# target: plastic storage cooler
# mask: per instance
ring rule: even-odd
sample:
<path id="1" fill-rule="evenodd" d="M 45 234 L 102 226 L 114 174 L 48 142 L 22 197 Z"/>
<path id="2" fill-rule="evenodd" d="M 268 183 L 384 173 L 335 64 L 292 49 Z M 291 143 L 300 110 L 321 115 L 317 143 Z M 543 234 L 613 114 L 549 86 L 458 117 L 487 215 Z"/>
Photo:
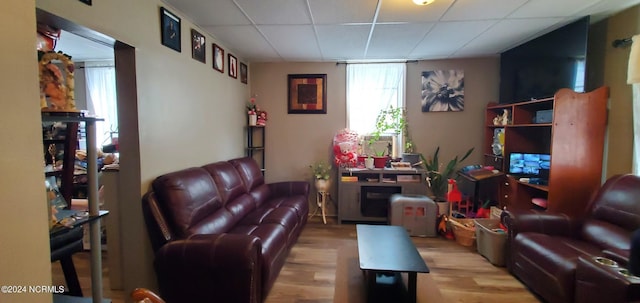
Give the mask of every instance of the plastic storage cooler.
<path id="1" fill-rule="evenodd" d="M 436 222 L 438 210 L 436 203 L 427 196 L 419 195 L 395 194 L 390 197 L 390 224 L 404 227 L 411 236 L 418 236 L 433 237 L 437 236 L 436 227 Z"/>
<path id="2" fill-rule="evenodd" d="M 498 266 L 504 266 L 505 264 L 506 233 L 502 231 L 498 231 L 500 223 L 500 219 L 475 219 L 476 230 L 475 228 L 476 235 L 477 251 L 483 256 L 488 259 L 491 264 Z"/>

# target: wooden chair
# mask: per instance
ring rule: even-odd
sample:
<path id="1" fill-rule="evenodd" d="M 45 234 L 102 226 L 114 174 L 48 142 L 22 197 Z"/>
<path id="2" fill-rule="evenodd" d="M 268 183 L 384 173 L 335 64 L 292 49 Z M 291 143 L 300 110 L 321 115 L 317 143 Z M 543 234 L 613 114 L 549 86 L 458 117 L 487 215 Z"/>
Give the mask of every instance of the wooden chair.
<path id="1" fill-rule="evenodd" d="M 135 303 L 165 303 L 165 301 L 156 294 L 153 292 L 147 289 L 143 288 L 135 288 L 131 293 L 131 297 Z"/>

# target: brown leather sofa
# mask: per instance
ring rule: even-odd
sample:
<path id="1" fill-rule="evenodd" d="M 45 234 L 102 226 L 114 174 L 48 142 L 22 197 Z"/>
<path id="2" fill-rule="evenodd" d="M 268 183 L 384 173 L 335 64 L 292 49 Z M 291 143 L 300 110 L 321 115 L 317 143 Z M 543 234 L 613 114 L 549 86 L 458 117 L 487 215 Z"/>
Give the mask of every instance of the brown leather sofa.
<path id="1" fill-rule="evenodd" d="M 535 293 L 548 302 L 605 302 L 610 303 L 640 300 L 640 279 L 627 277 L 618 272 L 628 264 L 631 234 L 640 227 L 640 177 L 631 175 L 619 175 L 611 178 L 603 185 L 590 202 L 585 216 L 581 218 L 572 218 L 562 214 L 531 210 L 510 210 L 503 212 L 502 221 L 508 229 L 507 268 Z M 603 265 L 595 261 L 595 257 L 604 257 L 618 262 L 617 267 Z"/>
<path id="2" fill-rule="evenodd" d="M 297 181 L 266 184 L 260 168 L 252 158 L 239 158 L 181 170 L 160 176 L 152 182 L 152 190 L 143 196 L 143 212 L 155 255 L 154 265 L 157 276 L 161 296 L 168 302 L 263 302 L 279 273 L 291 248 L 296 242 L 306 223 L 309 209 L 308 202 L 310 183 Z"/>

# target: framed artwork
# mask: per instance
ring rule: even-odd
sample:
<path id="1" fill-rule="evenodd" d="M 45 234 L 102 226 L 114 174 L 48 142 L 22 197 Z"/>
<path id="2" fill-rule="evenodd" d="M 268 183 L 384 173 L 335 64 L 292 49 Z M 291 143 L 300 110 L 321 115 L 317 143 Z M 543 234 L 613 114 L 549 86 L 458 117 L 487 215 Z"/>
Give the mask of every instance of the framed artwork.
<path id="1" fill-rule="evenodd" d="M 233 55 L 229 53 L 228 56 L 229 67 L 228 72 L 229 76 L 233 78 L 237 78 L 237 58 Z"/>
<path id="2" fill-rule="evenodd" d="M 327 110 L 326 93 L 327 86 L 326 88 L 327 74 L 290 74 L 288 77 L 288 114 L 326 114 Z"/>
<path id="3" fill-rule="evenodd" d="M 247 84 L 248 82 L 248 69 L 247 65 L 241 62 L 240 63 L 240 78 L 242 83 Z"/>
<path id="4" fill-rule="evenodd" d="M 166 46 L 178 52 L 181 52 L 181 19 L 172 13 L 167 10 L 163 7 L 160 8 L 161 28 L 161 43 Z"/>
<path id="5" fill-rule="evenodd" d="M 92 0 L 78 0 L 81 2 L 90 6 L 92 5 Z"/>
<path id="6" fill-rule="evenodd" d="M 191 34 L 192 54 L 192 58 L 206 64 L 206 45 L 205 41 L 206 41 L 205 37 L 200 33 L 194 29 L 191 29 Z"/>
<path id="7" fill-rule="evenodd" d="M 218 71 L 222 73 L 224 73 L 224 51 L 221 47 L 214 43 L 213 45 L 212 43 L 213 61 L 213 68 Z"/>
<path id="8" fill-rule="evenodd" d="M 434 71 L 426 71 L 422 72 L 422 92 L 421 96 L 422 112 L 430 112 L 463 111 L 464 107 L 464 70 L 436 70 Z"/>

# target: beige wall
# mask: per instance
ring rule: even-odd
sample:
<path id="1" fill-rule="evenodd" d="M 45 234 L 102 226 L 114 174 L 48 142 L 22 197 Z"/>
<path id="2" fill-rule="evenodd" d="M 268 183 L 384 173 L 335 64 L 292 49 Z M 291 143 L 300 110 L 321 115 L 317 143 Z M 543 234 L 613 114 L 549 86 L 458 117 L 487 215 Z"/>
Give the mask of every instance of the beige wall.
<path id="1" fill-rule="evenodd" d="M 0 35 L 3 39 L 0 63 L 6 72 L 0 74 L 0 88 L 3 93 L 2 101 L 3 113 L 0 122 L 0 183 L 0 221 L 2 225 L 0 229 L 0 285 L 51 285 L 51 279 L 46 199 L 43 186 L 42 151 L 42 142 L 36 138 L 41 136 L 37 71 L 35 46 L 35 24 L 34 1 L 16 0 L 3 1 L 3 16 L 0 20 Z M 0 302 L 51 302 L 51 296 L 47 294 L 6 294 L 0 292 Z"/>
<path id="2" fill-rule="evenodd" d="M 346 127 L 346 65 L 331 63 L 253 63 L 250 68 L 251 94 L 257 96 L 257 103 L 269 113 L 269 119 L 267 123 L 266 166 L 266 180 L 277 181 L 295 179 L 312 179 L 308 166 L 318 160 L 333 160 L 332 139 L 337 131 Z M 499 62 L 498 58 L 478 58 L 470 59 L 422 61 L 407 64 L 407 105 L 410 130 L 418 152 L 422 153 L 426 156 L 431 155 L 437 146 L 441 147 L 441 159 L 446 160 L 465 153 L 467 149 L 474 147 L 475 151 L 465 164 L 476 164 L 482 161 L 482 145 L 484 117 L 484 109 L 487 103 L 498 99 L 498 88 Z M 422 71 L 434 70 L 463 69 L 465 74 L 465 109 L 461 112 L 422 113 L 420 104 L 421 76 Z M 327 74 L 327 114 L 287 114 L 287 74 L 317 74 Z M 333 197 L 337 197 L 335 183 L 333 187 Z"/>
<path id="3" fill-rule="evenodd" d="M 608 155 L 605 162 L 607 178 L 616 174 L 632 172 L 633 129 L 632 116 L 632 88 L 626 81 L 627 69 L 630 47 L 616 48 L 611 46 L 612 41 L 633 36 L 640 33 L 640 4 L 609 18 L 607 22 L 604 75 L 605 85 L 610 87 L 610 105 L 608 124 L 608 145 L 605 151 Z"/>

